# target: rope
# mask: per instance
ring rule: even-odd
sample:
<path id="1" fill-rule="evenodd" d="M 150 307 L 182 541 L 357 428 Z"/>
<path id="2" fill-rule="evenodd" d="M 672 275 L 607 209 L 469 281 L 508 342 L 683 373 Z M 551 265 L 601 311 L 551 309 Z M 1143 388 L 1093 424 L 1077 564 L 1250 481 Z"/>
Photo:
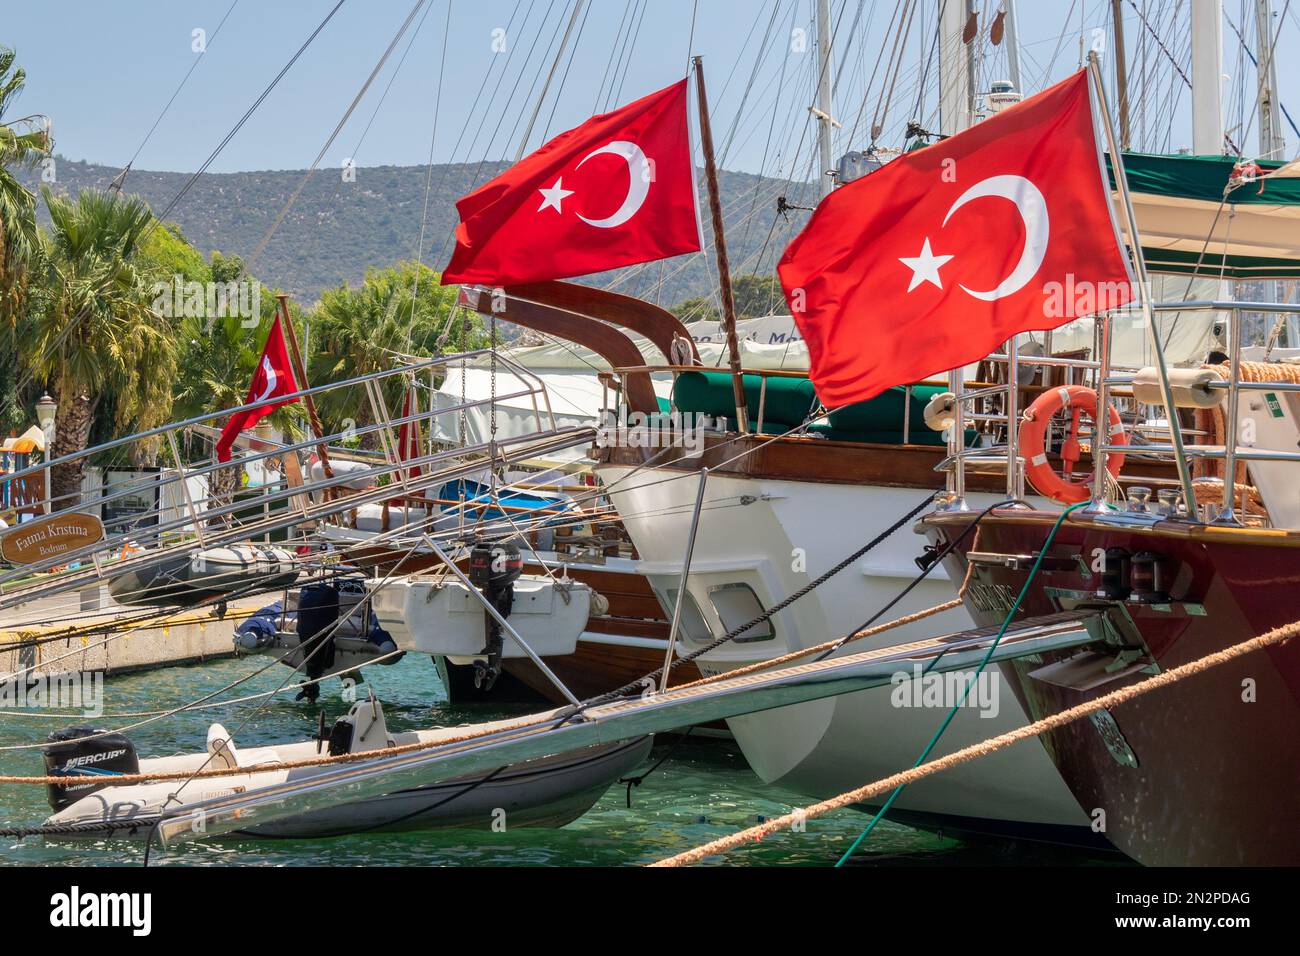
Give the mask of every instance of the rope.
<path id="1" fill-rule="evenodd" d="M 1300 366 L 1274 362 L 1239 362 L 1239 381 L 1300 384 Z M 1226 435 L 1225 412 L 1222 404 L 1207 408 L 1197 408 L 1194 413 L 1195 428 L 1208 434 L 1208 444 L 1224 444 Z M 1248 515 L 1267 517 L 1266 508 L 1257 488 L 1249 483 L 1246 460 L 1237 460 L 1233 479 L 1235 496 L 1248 502 Z M 1224 461 L 1220 459 L 1205 459 L 1198 457 L 1192 461 L 1196 479 L 1224 479 Z M 1222 504 L 1223 486 L 1205 482 L 1196 488 L 1199 501 L 1204 490 L 1208 500 L 1217 500 Z M 1218 365 L 1203 365 L 1202 368 L 1214 372 L 1221 380 L 1228 381 L 1230 376 L 1229 366 L 1225 363 Z"/>
<path id="2" fill-rule="evenodd" d="M 25 827 L 0 828 L 0 837 L 20 839 L 31 836 L 48 836 L 106 832 L 128 829 L 133 832 L 145 826 L 151 826 L 156 822 L 154 817 L 106 821 L 89 821 L 60 824 L 47 824 Z"/>
<path id="3" fill-rule="evenodd" d="M 1051 731 L 1097 712 L 1119 706 L 1151 692 L 1197 675 L 1219 665 L 1284 642 L 1300 634 L 1300 620 L 1269 631 L 1254 638 L 1180 666 L 1133 685 L 1119 689 L 996 737 L 964 748 L 944 757 L 890 776 L 837 796 L 651 864 L 655 867 L 674 867 L 692 864 L 748 843 L 753 843 L 793 825 L 870 799 L 896 788 L 905 786 L 1003 749 L 1021 741 Z"/>
<path id="4" fill-rule="evenodd" d="M 487 735 L 535 727 L 555 718 L 549 713 L 527 717 L 515 722 L 486 729 L 480 727 L 464 735 L 430 741 L 423 741 L 360 752 L 336 755 L 324 755 L 296 760 L 271 763 L 261 763 L 251 767 L 217 768 L 198 771 L 173 771 L 158 773 L 141 773 L 114 775 L 111 779 L 111 785 L 115 786 L 128 784 L 256 774 L 266 771 L 288 770 L 339 763 L 355 762 L 382 757 L 396 756 L 468 741 Z M 41 776 L 0 776 L 0 784 L 68 785 L 105 784 L 104 775 L 79 776 L 45 775 Z"/>
<path id="5" fill-rule="evenodd" d="M 1059 529 L 1070 513 L 1084 506 L 1087 502 L 1080 502 L 1065 509 L 1055 520 L 1012 606 L 1007 613 L 995 638 L 962 690 L 959 697 L 948 711 L 943 720 L 916 760 L 914 766 L 920 766 L 934 749 L 965 702 L 970 690 L 984 671 L 1023 602 Z M 837 868 L 842 866 L 862 842 L 867 838 L 903 791 L 904 785 L 899 785 L 865 828 L 836 863 Z M 963 590 L 968 582 L 971 565 L 967 561 L 968 575 L 963 584 Z"/>

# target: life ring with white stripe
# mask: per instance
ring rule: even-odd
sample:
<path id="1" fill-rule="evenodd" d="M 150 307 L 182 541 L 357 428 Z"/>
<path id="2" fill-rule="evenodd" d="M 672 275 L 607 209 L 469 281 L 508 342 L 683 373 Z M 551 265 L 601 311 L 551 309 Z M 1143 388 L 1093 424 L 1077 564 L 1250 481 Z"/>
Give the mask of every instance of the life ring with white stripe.
<path id="1" fill-rule="evenodd" d="M 1028 408 L 1020 425 L 1018 449 L 1025 462 L 1027 479 L 1038 492 L 1060 503 L 1075 504 L 1090 499 L 1092 474 L 1074 476 L 1074 469 L 1080 459 L 1081 449 L 1078 438 L 1082 416 L 1086 413 L 1095 424 L 1097 416 L 1097 394 L 1091 389 L 1077 384 L 1050 389 L 1039 396 Z M 1046 450 L 1048 428 L 1054 416 L 1063 411 L 1069 411 L 1071 416 L 1069 431 L 1061 447 L 1062 474 L 1055 473 L 1048 461 Z M 1115 406 L 1109 406 L 1110 445 L 1128 445 L 1128 438 Z M 1107 455 L 1106 466 L 1112 478 L 1117 478 L 1124 463 L 1124 453 L 1112 452 Z M 1094 426 L 1094 447 L 1097 442 Z"/>

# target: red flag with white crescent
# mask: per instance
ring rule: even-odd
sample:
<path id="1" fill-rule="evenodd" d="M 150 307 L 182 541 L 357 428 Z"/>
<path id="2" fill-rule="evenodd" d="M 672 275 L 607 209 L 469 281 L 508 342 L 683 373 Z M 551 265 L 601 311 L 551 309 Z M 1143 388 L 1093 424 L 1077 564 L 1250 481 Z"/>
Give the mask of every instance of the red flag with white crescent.
<path id="1" fill-rule="evenodd" d="M 822 403 L 832 408 L 868 399 L 892 386 L 917 382 L 932 374 L 974 362 L 991 353 L 1018 332 L 1054 329 L 1073 319 L 1125 304 L 1134 295 L 1128 261 L 1115 225 L 1108 184 L 1104 182 L 1087 74 L 1083 71 L 941 142 L 907 154 L 828 195 L 784 254 L 777 268 L 791 311 L 809 349 L 811 375 Z"/>
<path id="2" fill-rule="evenodd" d="M 293 393 L 298 390 L 289 357 L 279 314 L 272 324 L 244 404 L 250 404 Z M 239 434 L 255 425 L 275 409 L 297 402 L 299 398 L 291 398 L 233 414 L 222 432 L 216 446 L 217 460 L 226 463 L 231 460 L 231 449 Z"/>
<path id="3" fill-rule="evenodd" d="M 505 286 L 587 275 L 629 265 L 699 251 L 701 247 L 689 134 L 687 80 L 675 84 L 565 132 L 456 203 L 461 220 L 456 230 L 457 247 L 442 276 L 442 283 L 476 283 Z"/>

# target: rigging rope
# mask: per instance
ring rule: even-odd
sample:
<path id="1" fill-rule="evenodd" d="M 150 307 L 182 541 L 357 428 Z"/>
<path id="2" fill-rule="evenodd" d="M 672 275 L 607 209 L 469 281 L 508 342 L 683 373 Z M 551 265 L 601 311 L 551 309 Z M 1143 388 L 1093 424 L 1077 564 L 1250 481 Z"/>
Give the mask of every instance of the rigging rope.
<path id="1" fill-rule="evenodd" d="M 1114 708 L 1147 694 L 1241 657 L 1285 642 L 1300 634 L 1300 620 L 1269 631 L 1254 638 L 1198 659 L 995 737 L 961 749 L 941 758 L 873 782 L 861 787 L 656 862 L 650 865 L 654 867 L 675 867 L 693 864 L 744 845 L 754 843 L 778 832 L 839 809 L 855 805 L 1004 749 L 1018 742 L 1038 736 L 1098 712 Z"/>
<path id="2" fill-rule="evenodd" d="M 1070 513 L 1089 504 L 1089 502 L 1080 502 L 1066 508 L 1056 519 L 1044 541 L 1017 597 L 1005 616 L 997 635 L 989 646 L 988 650 L 963 687 L 960 694 L 915 762 L 914 767 L 918 767 L 926 760 L 963 706 L 972 687 L 983 673 L 1025 598 L 1060 527 Z M 836 863 L 837 868 L 843 866 L 852 854 L 871 833 L 903 791 L 907 784 L 900 784 L 891 794 L 861 833 Z"/>
<path id="3" fill-rule="evenodd" d="M 872 550 L 931 505 L 937 493 L 933 493 L 862 547 L 853 552 L 824 573 L 753 619 L 728 631 L 725 635 L 687 654 L 679 656 L 673 660 L 668 669 L 676 668 L 714 650 L 754 627 L 765 622 L 818 587 Z M 591 698 L 572 710 L 565 718 L 570 719 L 590 707 L 620 699 L 629 695 L 642 693 L 648 682 L 656 683 L 666 669 L 662 666 L 654 671 L 613 691 Z"/>

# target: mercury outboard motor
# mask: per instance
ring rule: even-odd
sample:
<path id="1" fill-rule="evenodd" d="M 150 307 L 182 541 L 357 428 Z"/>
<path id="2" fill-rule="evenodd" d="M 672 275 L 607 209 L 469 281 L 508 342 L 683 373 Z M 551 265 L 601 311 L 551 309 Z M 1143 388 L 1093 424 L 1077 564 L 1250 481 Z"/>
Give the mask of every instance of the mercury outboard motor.
<path id="1" fill-rule="evenodd" d="M 518 546 L 512 542 L 476 542 L 471 549 L 468 575 L 472 584 L 479 589 L 485 598 L 504 618 L 510 615 L 513 605 L 513 584 L 522 575 L 523 559 Z M 502 628 L 495 618 L 485 611 L 485 646 L 482 653 L 487 656 L 486 662 L 475 660 L 475 688 L 491 690 L 501 672 L 501 660 L 503 648 Z"/>
<path id="2" fill-rule="evenodd" d="M 110 733 L 90 727 L 82 726 L 53 731 L 47 738 L 47 746 L 43 748 L 46 776 L 104 776 L 104 784 L 86 783 L 67 786 L 56 784 L 47 785 L 48 802 L 54 811 L 59 811 L 88 795 L 105 788 L 115 775 L 139 773 L 138 753 L 129 739 L 120 733 Z"/>

